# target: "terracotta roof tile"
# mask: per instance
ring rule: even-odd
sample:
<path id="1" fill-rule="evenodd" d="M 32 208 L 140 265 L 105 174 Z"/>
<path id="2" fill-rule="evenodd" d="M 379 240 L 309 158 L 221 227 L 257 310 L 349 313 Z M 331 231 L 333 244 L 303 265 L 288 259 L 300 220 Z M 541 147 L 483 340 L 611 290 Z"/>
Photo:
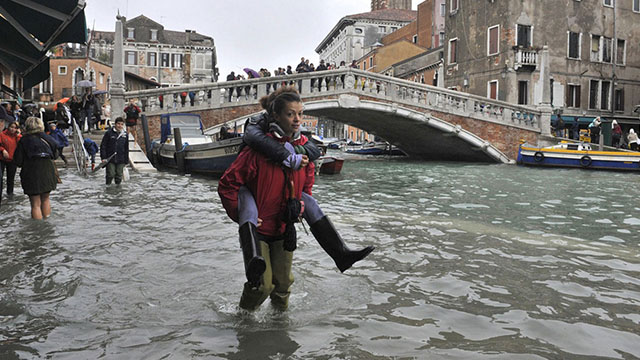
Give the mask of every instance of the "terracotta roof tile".
<path id="1" fill-rule="evenodd" d="M 350 15 L 345 18 L 354 19 L 372 19 L 379 20 L 402 21 L 414 21 L 417 17 L 417 11 L 412 10 L 396 9 L 382 9 L 369 12 Z"/>

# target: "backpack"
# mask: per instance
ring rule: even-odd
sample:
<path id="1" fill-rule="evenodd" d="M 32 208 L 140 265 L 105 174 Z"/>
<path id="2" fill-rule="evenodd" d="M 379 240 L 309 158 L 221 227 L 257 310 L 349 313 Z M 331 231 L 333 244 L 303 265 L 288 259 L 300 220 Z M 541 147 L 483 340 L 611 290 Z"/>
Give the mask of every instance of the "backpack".
<path id="1" fill-rule="evenodd" d="M 138 119 L 139 115 L 139 113 L 135 106 L 128 106 L 126 110 L 127 119 Z"/>

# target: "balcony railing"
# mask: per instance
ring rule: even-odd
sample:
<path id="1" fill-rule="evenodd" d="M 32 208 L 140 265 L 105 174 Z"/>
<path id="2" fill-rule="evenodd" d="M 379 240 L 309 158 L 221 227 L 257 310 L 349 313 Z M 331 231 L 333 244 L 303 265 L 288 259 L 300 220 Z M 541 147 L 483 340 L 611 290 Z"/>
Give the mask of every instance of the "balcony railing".
<path id="1" fill-rule="evenodd" d="M 533 67 L 533 68 L 537 67 L 539 60 L 538 51 L 529 49 L 516 49 L 514 69 L 518 69 L 522 67 Z"/>

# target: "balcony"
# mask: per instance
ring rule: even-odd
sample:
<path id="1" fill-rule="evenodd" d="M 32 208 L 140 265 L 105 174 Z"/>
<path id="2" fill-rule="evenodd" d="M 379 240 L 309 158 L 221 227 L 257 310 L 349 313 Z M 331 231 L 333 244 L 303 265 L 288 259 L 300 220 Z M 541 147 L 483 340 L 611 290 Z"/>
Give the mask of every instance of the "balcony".
<path id="1" fill-rule="evenodd" d="M 515 56 L 514 69 L 517 70 L 521 69 L 531 71 L 535 70 L 538 65 L 539 61 L 538 50 L 532 49 L 515 48 Z"/>

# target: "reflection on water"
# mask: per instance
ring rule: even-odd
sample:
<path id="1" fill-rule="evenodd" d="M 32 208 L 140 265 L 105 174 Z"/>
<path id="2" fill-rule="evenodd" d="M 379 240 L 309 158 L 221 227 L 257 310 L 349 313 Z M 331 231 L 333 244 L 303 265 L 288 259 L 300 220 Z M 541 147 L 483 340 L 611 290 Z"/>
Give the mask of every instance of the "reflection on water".
<path id="1" fill-rule="evenodd" d="M 294 256 L 294 282 L 289 312 L 281 313 L 271 308 L 268 301 L 255 313 L 242 312 L 237 306 L 244 277 L 235 224 L 228 220 L 216 194 L 217 180 L 168 174 L 136 175 L 121 186 L 105 187 L 100 176 L 85 179 L 63 169 L 63 182 L 52 196 L 53 216 L 44 222 L 30 220 L 28 200 L 24 195 L 3 202 L 0 211 L 0 358 L 223 358 L 227 359 L 342 358 L 467 358 L 510 359 L 598 357 L 626 359 L 640 356 L 640 190 L 636 174 L 519 168 L 514 166 L 349 159 L 340 175 L 319 177 L 313 192 L 347 241 L 355 246 L 376 244 L 376 252 L 342 275 L 312 237 L 299 228 L 299 247 Z"/>

